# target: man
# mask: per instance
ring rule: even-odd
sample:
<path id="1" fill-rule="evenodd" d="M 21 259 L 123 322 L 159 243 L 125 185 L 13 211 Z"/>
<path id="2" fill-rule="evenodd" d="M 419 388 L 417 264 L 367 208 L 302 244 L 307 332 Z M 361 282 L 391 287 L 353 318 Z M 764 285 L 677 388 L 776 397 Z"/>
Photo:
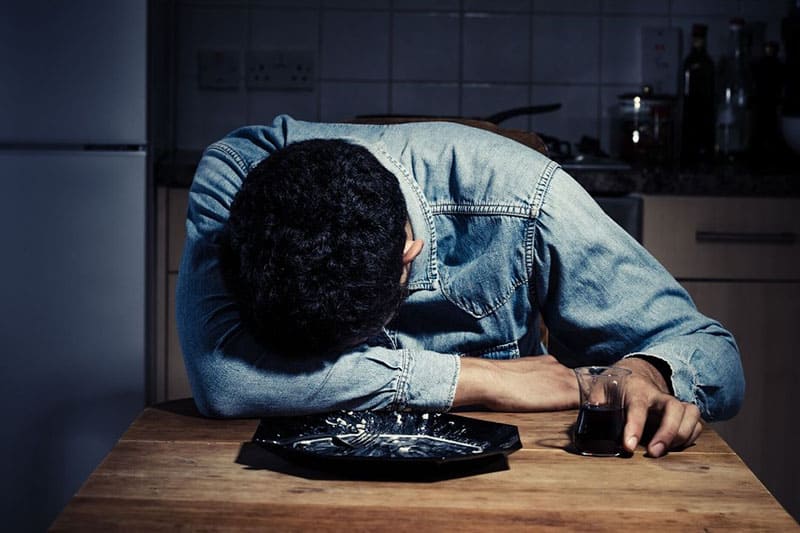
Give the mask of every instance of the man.
<path id="1" fill-rule="evenodd" d="M 203 414 L 228 417 L 298 414 L 339 409 L 413 409 L 441 411 L 468 405 L 498 410 L 540 411 L 578 407 L 577 381 L 569 367 L 588 364 L 617 365 L 633 371 L 626 390 L 625 446 L 632 451 L 640 441 L 648 418 L 656 428 L 647 446 L 652 457 L 693 443 L 702 430 L 701 420 L 720 420 L 734 415 L 742 400 L 744 384 L 739 354 L 732 336 L 717 323 L 698 313 L 686 293 L 650 255 L 602 212 L 589 196 L 556 163 L 514 141 L 470 127 L 441 123 L 381 126 L 306 123 L 281 116 L 271 126 L 245 127 L 209 147 L 202 158 L 190 194 L 186 244 L 177 293 L 178 327 L 195 400 Z M 554 354 L 546 354 L 539 340 L 541 323 L 546 323 Z"/>

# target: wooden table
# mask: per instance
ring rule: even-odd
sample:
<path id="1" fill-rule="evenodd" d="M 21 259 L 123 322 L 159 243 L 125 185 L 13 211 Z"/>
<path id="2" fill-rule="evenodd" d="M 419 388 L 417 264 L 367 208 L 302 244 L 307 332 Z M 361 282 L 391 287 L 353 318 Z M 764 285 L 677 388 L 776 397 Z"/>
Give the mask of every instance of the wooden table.
<path id="1" fill-rule="evenodd" d="M 236 462 L 257 427 L 257 420 L 211 420 L 200 417 L 190 401 L 177 401 L 145 409 L 52 525 L 54 531 L 120 530 L 143 531 L 187 529 L 284 531 L 288 530 L 401 531 L 431 530 L 466 531 L 585 529 L 600 531 L 704 531 L 717 528 L 796 531 L 800 528 L 739 458 L 714 431 L 707 429 L 693 447 L 658 459 L 646 458 L 640 450 L 631 458 L 586 458 L 567 452 L 569 429 L 576 417 L 575 411 L 536 414 L 462 413 L 469 416 L 518 425 L 523 447 L 508 457 L 508 470 L 435 482 L 359 481 L 336 479 L 306 471 L 291 472 L 292 465 L 275 457 L 274 469 L 254 469 Z"/>

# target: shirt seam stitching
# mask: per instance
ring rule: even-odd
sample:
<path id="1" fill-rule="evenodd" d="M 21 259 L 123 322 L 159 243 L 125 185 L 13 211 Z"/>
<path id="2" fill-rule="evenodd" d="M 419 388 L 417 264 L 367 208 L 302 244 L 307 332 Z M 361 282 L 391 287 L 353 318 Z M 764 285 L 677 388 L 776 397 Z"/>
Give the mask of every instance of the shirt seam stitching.
<path id="1" fill-rule="evenodd" d="M 528 283 L 528 279 L 519 279 L 513 282 L 508 290 L 507 294 L 503 295 L 500 299 L 490 304 L 490 307 L 486 308 L 482 313 L 478 314 L 466 309 L 452 296 L 446 288 L 447 284 L 444 278 L 441 289 L 441 292 L 447 300 L 469 314 L 474 318 L 479 319 L 486 317 L 505 305 L 508 302 L 519 287 Z"/>
<path id="2" fill-rule="evenodd" d="M 241 171 L 245 173 L 249 172 L 250 168 L 238 152 L 234 150 L 226 145 L 222 143 L 215 143 L 208 147 L 208 151 L 215 150 L 219 151 L 228 156 L 232 158 Z"/>
<path id="3" fill-rule="evenodd" d="M 429 283 L 438 279 L 439 275 L 436 261 L 437 255 L 437 238 L 430 206 L 425 199 L 419 187 L 412 178 L 408 170 L 398 161 L 379 143 L 375 145 L 375 149 L 387 158 L 400 172 L 403 177 L 411 188 L 427 220 L 431 243 L 429 243 L 431 260 L 427 266 L 430 272 L 430 278 Z"/>
<path id="4" fill-rule="evenodd" d="M 528 234 L 525 245 L 526 255 L 526 272 L 530 281 L 536 279 L 535 262 L 535 248 L 538 222 L 544 200 L 556 171 L 560 167 L 557 163 L 550 161 L 542 172 L 538 183 L 534 192 L 534 196 L 531 206 L 531 214 L 529 218 L 528 229 Z M 535 284 L 531 283 L 528 290 L 533 292 L 533 301 L 541 316 L 542 312 L 542 307 L 539 301 L 539 296 Z"/>
<path id="5" fill-rule="evenodd" d="M 451 409 L 455 400 L 455 396 L 461 368 L 461 358 L 455 355 L 452 359 L 455 369 L 455 379 L 452 380 L 450 386 L 448 393 L 447 404 L 446 409 Z"/>
<path id="6" fill-rule="evenodd" d="M 412 369 L 413 359 L 409 350 L 404 349 L 400 351 L 401 353 L 401 366 L 396 393 L 392 403 L 394 409 L 402 410 L 407 402 L 407 393 L 406 389 L 409 381 L 409 375 Z"/>
<path id="7" fill-rule="evenodd" d="M 524 218 L 530 218 L 532 214 L 532 209 L 528 206 L 521 206 L 506 204 L 495 203 L 487 204 L 465 204 L 444 203 L 440 204 L 431 204 L 431 211 L 433 215 L 453 214 L 492 215 L 497 215 L 510 216 Z"/>
<path id="8" fill-rule="evenodd" d="M 503 343 L 484 350 L 476 350 L 459 354 L 464 357 L 480 357 L 491 358 L 486 356 L 497 353 L 498 354 L 502 353 L 509 348 L 513 348 L 512 352 L 514 352 L 516 358 L 520 358 L 519 345 L 518 340 L 514 340 L 509 342 Z"/>

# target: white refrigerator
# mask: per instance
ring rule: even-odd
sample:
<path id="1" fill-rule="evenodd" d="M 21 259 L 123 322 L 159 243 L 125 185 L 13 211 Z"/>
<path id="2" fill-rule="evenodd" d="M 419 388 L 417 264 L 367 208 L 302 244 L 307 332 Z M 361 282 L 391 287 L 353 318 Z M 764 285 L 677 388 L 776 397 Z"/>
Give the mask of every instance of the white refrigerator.
<path id="1" fill-rule="evenodd" d="M 145 0 L 0 0 L 0 393 L 4 415 L 0 425 L 0 513 L 5 531 L 42 531 L 47 527 L 145 405 L 146 353 L 147 95 L 147 4 Z"/>

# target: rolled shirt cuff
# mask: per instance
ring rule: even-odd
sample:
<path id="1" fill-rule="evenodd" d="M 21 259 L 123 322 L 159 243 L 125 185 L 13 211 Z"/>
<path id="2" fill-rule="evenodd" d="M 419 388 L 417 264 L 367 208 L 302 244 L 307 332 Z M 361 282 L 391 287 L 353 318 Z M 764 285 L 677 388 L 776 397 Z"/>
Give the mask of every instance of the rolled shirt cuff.
<path id="1" fill-rule="evenodd" d="M 398 409 L 419 410 L 438 412 L 447 411 L 452 407 L 461 366 L 460 356 L 452 354 L 445 354 L 429 351 L 403 350 L 403 356 L 404 362 L 396 397 L 394 403 Z"/>
<path id="2" fill-rule="evenodd" d="M 630 353 L 625 355 L 623 359 L 641 356 L 656 359 L 663 362 L 669 367 L 670 371 L 669 379 L 672 390 L 675 397 L 682 401 L 690 403 L 698 404 L 695 392 L 696 377 L 687 363 L 678 357 L 665 356 L 657 351 L 647 351 Z"/>

